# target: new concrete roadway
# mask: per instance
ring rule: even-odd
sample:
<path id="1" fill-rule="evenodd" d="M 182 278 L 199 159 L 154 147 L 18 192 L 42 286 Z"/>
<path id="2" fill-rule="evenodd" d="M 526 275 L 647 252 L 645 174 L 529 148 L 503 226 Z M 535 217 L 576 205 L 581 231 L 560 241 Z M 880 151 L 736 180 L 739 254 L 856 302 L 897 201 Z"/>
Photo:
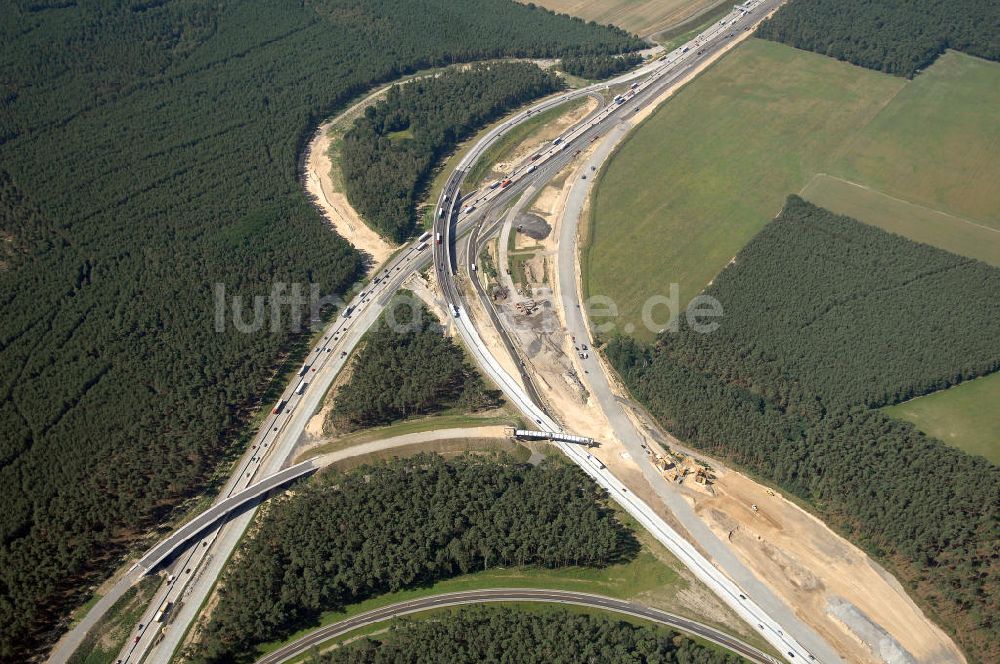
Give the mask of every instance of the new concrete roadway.
<path id="1" fill-rule="evenodd" d="M 834 662 L 841 660 L 836 652 L 765 586 L 732 553 L 693 512 L 691 508 L 646 461 L 641 436 L 621 408 L 596 357 L 584 363 L 595 370 L 589 383 L 615 430 L 657 494 L 686 527 L 697 543 L 713 557 L 711 562 L 663 522 L 645 503 L 636 499 L 588 454 L 585 462 L 579 450 L 566 446 L 564 450 L 602 484 L 607 484 L 611 495 L 643 523 L 737 613 L 754 626 L 792 662 L 796 657 Z M 663 89 L 687 76 L 694 66 L 678 66 L 654 85 L 644 84 L 622 112 L 600 113 L 592 126 L 578 131 L 574 139 L 543 152 L 544 160 L 533 157 L 531 163 L 547 168 L 532 180 L 537 184 L 552 176 L 568 159 L 558 158 L 576 145 L 587 145 L 586 139 L 599 126 L 610 133 L 587 162 L 596 168 L 632 127 L 624 119 L 660 94 Z M 462 315 L 462 297 L 453 279 L 452 259 L 435 262 L 443 290 L 455 312 L 456 327 L 483 368 L 504 391 L 512 403 L 541 427 L 557 432 L 558 426 L 544 411 L 537 399 L 525 393 L 494 359 L 467 318 Z M 576 223 L 588 190 L 581 185 L 572 189 L 566 215 L 573 219 L 563 224 L 560 239 L 560 293 L 569 333 L 582 339 L 590 339 L 580 305 L 575 273 Z M 729 15 L 724 29 L 700 39 L 698 55 L 715 50 L 742 36 L 744 26 L 738 23 L 733 34 L 733 15 Z M 478 252 L 477 241 L 490 235 L 490 230 L 472 233 L 466 257 L 466 277 L 477 283 L 471 267 Z M 487 210 L 500 206 L 502 197 L 484 194 L 472 199 L 472 205 L 487 206 Z M 513 345 L 488 302 L 487 307 L 509 351 Z M 758 7 L 761 15 L 781 3 L 773 2 Z M 499 224 L 486 217 L 484 227 L 494 229 Z M 455 191 L 461 186 L 462 169 L 456 174 Z M 515 350 L 511 355 L 524 372 Z M 477 289 L 479 297 L 487 300 L 480 285 Z M 617 123 L 608 130 L 609 122 Z"/>
<path id="2" fill-rule="evenodd" d="M 529 602 L 552 603 L 600 609 L 611 612 L 641 618 L 695 635 L 739 654 L 752 662 L 763 664 L 773 664 L 776 660 L 752 646 L 707 625 L 659 610 L 622 600 L 585 593 L 555 590 L 510 588 L 455 592 L 406 601 L 375 609 L 321 628 L 259 659 L 256 664 L 283 664 L 328 641 L 363 627 L 419 612 L 463 605 L 505 602 Z"/>
<path id="3" fill-rule="evenodd" d="M 691 505 L 659 473 L 649 461 L 643 448 L 644 437 L 624 410 L 609 381 L 607 369 L 597 353 L 591 353 L 586 360 L 574 355 L 574 361 L 580 368 L 578 375 L 607 418 L 617 438 L 624 446 L 655 492 L 699 546 L 730 577 L 769 615 L 782 625 L 813 655 L 825 662 L 834 662 L 840 659 L 832 648 L 794 614 L 793 610 L 756 577 L 708 527 L 702 518 L 695 514 Z M 558 248 L 558 291 L 565 318 L 566 332 L 581 342 L 592 345 L 592 338 L 584 310 L 579 306 L 583 298 L 579 289 L 577 251 L 578 224 L 593 183 L 593 178 L 575 180 L 569 193 L 560 225 Z M 620 125 L 613 130 L 583 164 L 584 171 L 589 173 L 599 169 L 618 143 L 628 132 L 631 127 Z"/>

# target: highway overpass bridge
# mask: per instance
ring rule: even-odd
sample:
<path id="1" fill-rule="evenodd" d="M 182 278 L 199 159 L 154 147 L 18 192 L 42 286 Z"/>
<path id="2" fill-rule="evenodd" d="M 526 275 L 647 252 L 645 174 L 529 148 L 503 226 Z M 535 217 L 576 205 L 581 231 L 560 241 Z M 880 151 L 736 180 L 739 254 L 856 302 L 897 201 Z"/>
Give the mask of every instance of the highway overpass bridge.
<path id="1" fill-rule="evenodd" d="M 596 447 L 597 445 L 593 438 L 573 435 L 561 432 L 514 429 L 513 433 L 513 437 L 526 440 L 547 440 L 570 443 L 579 444 L 589 447 Z"/>
<path id="2" fill-rule="evenodd" d="M 139 560 L 136 566 L 143 574 L 153 571 L 160 564 L 186 545 L 191 540 L 233 513 L 245 508 L 271 491 L 294 480 L 314 472 L 318 467 L 310 460 L 287 468 L 258 482 L 214 505 L 185 524 L 168 537 L 156 545 Z"/>

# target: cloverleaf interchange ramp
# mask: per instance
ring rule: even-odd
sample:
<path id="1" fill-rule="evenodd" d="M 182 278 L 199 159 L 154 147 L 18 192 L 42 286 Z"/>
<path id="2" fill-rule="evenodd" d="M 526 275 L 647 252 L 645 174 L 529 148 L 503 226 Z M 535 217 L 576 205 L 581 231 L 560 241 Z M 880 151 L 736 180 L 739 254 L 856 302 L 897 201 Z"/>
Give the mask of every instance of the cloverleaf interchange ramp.
<path id="1" fill-rule="evenodd" d="M 770 664 L 776 661 L 772 657 L 745 643 L 707 625 L 666 612 L 625 601 L 587 593 L 554 590 L 510 588 L 454 592 L 400 602 L 366 612 L 319 629 L 257 660 L 257 664 L 285 664 L 325 642 L 346 635 L 355 630 L 399 617 L 430 610 L 474 604 L 510 602 L 543 602 L 599 609 L 648 620 L 693 634 L 737 653 L 756 664 Z"/>
<path id="2" fill-rule="evenodd" d="M 715 27 L 698 38 L 698 51 L 686 47 L 615 80 L 562 94 L 544 101 L 495 129 L 470 151 L 444 189 L 439 207 L 450 212 L 435 219 L 435 233 L 441 233 L 441 242 L 433 243 L 433 262 L 444 298 L 454 317 L 455 327 L 475 360 L 518 409 L 548 433 L 561 433 L 561 428 L 544 410 L 528 376 L 521 370 L 523 386 L 510 376 L 486 347 L 471 320 L 463 314 L 463 298 L 453 279 L 457 267 L 452 250 L 457 236 L 477 229 L 489 210 L 513 198 L 531 184 L 549 180 L 574 156 L 569 147 L 584 146 L 639 105 L 654 103 L 660 93 L 732 41 L 733 34 Z M 278 485 L 260 489 L 261 494 L 241 493 L 283 471 L 302 430 L 366 329 L 376 322 L 392 295 L 409 275 L 421 270 L 432 260 L 432 253 L 411 244 L 376 272 L 377 281 L 367 285 L 329 328 L 320 345 L 309 357 L 304 391 L 295 390 L 299 378 L 288 386 L 286 412 L 268 417 L 224 495 L 242 497 L 224 517 L 223 499 L 203 526 L 197 516 L 186 536 L 179 532 L 149 552 L 141 569 L 149 570 L 168 560 L 173 572 L 143 615 L 143 625 L 134 644 L 127 644 L 121 655 L 122 662 L 168 662 L 228 558 L 252 519 L 255 509 L 236 510 L 237 503 L 247 504 Z M 601 109 L 564 134 L 563 149 L 552 150 L 532 166 L 520 165 L 516 181 L 504 190 L 460 196 L 461 186 L 469 167 L 495 139 L 534 113 L 612 85 L 625 84 L 636 81 L 627 104 L 615 103 Z M 725 575 L 661 520 L 650 507 L 631 494 L 607 469 L 597 467 L 591 456 L 575 445 L 556 442 L 557 446 L 605 489 L 731 607 L 783 653 L 807 659 L 810 655 Z M 174 608 L 166 627 L 152 618 L 165 606 Z M 781 0 L 771 0 L 758 4 L 758 17 L 781 4 Z M 56 649 L 51 661 L 63 661 L 73 649 Z M 116 585 L 130 584 L 136 576 L 131 572 Z M 748 30 L 754 19 L 743 17 Z"/>

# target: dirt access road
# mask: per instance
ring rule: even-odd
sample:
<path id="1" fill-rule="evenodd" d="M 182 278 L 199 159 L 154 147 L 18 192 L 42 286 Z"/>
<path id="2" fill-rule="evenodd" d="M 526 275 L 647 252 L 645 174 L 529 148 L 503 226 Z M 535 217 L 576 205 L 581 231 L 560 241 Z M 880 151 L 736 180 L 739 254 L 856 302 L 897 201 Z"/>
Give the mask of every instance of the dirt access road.
<path id="1" fill-rule="evenodd" d="M 305 158 L 304 184 L 307 191 L 314 199 L 335 231 L 356 248 L 370 256 L 372 267 L 380 265 L 399 247 L 378 234 L 365 223 L 347 199 L 346 195 L 333 180 L 333 164 L 329 153 L 332 142 L 332 132 L 339 130 L 345 131 L 351 122 L 368 106 L 373 104 L 385 94 L 391 86 L 387 86 L 366 97 L 335 117 L 321 124 L 316 131 L 307 148 Z"/>

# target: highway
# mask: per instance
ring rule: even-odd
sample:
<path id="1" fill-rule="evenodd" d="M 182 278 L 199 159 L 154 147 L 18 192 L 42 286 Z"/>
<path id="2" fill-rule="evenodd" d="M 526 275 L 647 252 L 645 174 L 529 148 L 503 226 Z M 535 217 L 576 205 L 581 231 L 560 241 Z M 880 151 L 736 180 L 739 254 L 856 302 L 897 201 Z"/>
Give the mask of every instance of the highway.
<path id="1" fill-rule="evenodd" d="M 457 330 L 480 365 L 518 409 L 544 430 L 561 431 L 560 427 L 544 410 L 537 398 L 521 387 L 494 358 L 464 311 L 463 297 L 455 281 L 457 271 L 451 226 L 483 208 L 499 207 L 508 200 L 507 193 L 516 182 L 548 179 L 580 149 L 636 110 L 657 98 L 662 90 L 684 77 L 708 56 L 738 37 L 747 21 L 731 14 L 720 23 L 696 39 L 694 46 L 682 49 L 693 56 L 670 54 L 665 65 L 643 82 L 631 86 L 635 93 L 624 103 L 612 104 L 588 121 L 563 134 L 561 138 L 513 170 L 507 177 L 511 182 L 505 187 L 476 192 L 461 199 L 461 209 L 454 192 L 459 192 L 469 165 L 462 161 L 445 190 L 451 192 L 450 213 L 439 215 L 436 233 L 442 241 L 435 249 L 435 267 L 440 287 L 452 311 Z M 754 585 L 754 595 L 766 598 L 767 610 L 698 550 L 663 521 L 655 511 L 629 491 L 597 459 L 575 446 L 558 443 L 565 453 L 608 490 L 609 494 L 666 546 L 733 610 L 755 628 L 790 661 L 817 659 L 811 650 L 822 653 L 824 661 L 839 661 L 839 657 L 810 628 L 800 621 L 760 583 Z M 579 313 L 575 278 L 572 288 L 563 288 L 563 308 Z M 729 551 L 725 551 L 727 567 L 740 571 L 739 578 L 753 578 Z M 757 3 L 758 17 L 780 4 L 780 1 Z M 470 275 L 478 249 L 474 242 L 466 254 Z M 644 456 L 634 436 L 636 451 L 633 455 L 639 465 L 644 466 Z M 575 246 L 575 237 L 561 238 L 561 250 Z M 500 326 L 499 330 L 508 349 L 513 345 Z M 524 369 L 515 353 L 513 357 L 523 375 Z M 705 525 L 700 523 L 702 534 L 709 533 Z M 802 645 L 800 639 L 810 644 L 809 649 Z M 774 612 L 781 616 L 781 622 L 775 619 Z M 620 406 L 614 402 L 613 407 L 620 412 Z"/>
<path id="2" fill-rule="evenodd" d="M 285 404 L 279 413 L 268 416 L 216 505 L 252 485 L 281 471 L 286 465 L 303 430 L 320 405 L 324 394 L 365 332 L 378 318 L 386 303 L 410 274 L 429 265 L 430 254 L 413 244 L 401 250 L 373 275 L 372 280 L 351 299 L 323 333 L 303 365 L 305 374 L 293 378 L 280 398 Z M 227 559 L 255 514 L 254 507 L 222 522 L 220 528 L 206 532 L 205 536 L 177 558 L 166 571 L 168 576 L 145 612 L 136 633 L 139 640 L 128 643 L 120 654 L 121 664 L 140 662 L 168 662 L 188 627 L 193 621 Z M 168 604 L 172 609 L 164 622 L 155 622 L 155 615 Z M 296 393 L 303 379 L 305 384 L 301 394 Z"/>
<path id="3" fill-rule="evenodd" d="M 400 250 L 341 311 L 351 310 L 348 316 L 338 315 L 318 337 L 319 341 L 304 362 L 304 376 L 295 375 L 278 400 L 284 404 L 278 412 L 267 415 L 247 451 L 238 462 L 210 510 L 256 483 L 281 471 L 286 465 L 303 430 L 321 403 L 324 394 L 367 329 L 377 320 L 385 303 L 409 275 L 429 265 L 430 253 L 418 249 L 415 243 Z M 222 520 L 217 528 L 206 531 L 165 569 L 165 581 L 157 591 L 143 615 L 135 633 L 138 640 L 130 639 L 118 657 L 122 664 L 144 660 L 167 662 L 209 591 L 222 566 L 255 514 L 255 508 Z M 141 578 L 143 569 L 136 565 L 119 578 L 113 586 L 59 642 L 49 657 L 50 662 L 65 662 L 82 641 L 86 634 L 127 590 Z M 169 604 L 171 610 L 163 624 L 153 620 L 156 614 Z M 301 394 L 296 391 L 302 380 L 306 382 Z"/>
<path id="4" fill-rule="evenodd" d="M 258 660 L 256 664 L 283 664 L 309 651 L 312 647 L 360 628 L 419 612 L 461 605 L 506 602 L 544 602 L 595 608 L 645 619 L 701 637 L 739 654 L 752 662 L 763 664 L 773 664 L 773 658 L 749 645 L 707 625 L 656 609 L 599 595 L 568 591 L 512 588 L 454 592 L 401 602 L 363 613 L 316 630 Z"/>
<path id="5" fill-rule="evenodd" d="M 469 318 L 462 315 L 462 297 L 453 279 L 458 266 L 453 249 L 458 236 L 475 228 L 486 210 L 503 204 L 532 183 L 552 176 L 582 148 L 639 106 L 652 102 L 658 94 L 729 42 L 755 18 L 744 18 L 738 27 L 717 25 L 665 57 L 609 82 L 550 97 L 495 128 L 467 153 L 444 189 L 439 205 L 447 213 L 435 222 L 434 233 L 442 233 L 440 245 L 432 235 L 432 251 L 421 250 L 415 241 L 401 250 L 373 275 L 372 281 L 347 304 L 347 317 L 337 316 L 308 358 L 301 391 L 298 376 L 288 385 L 282 396 L 283 408 L 268 417 L 218 499 L 219 503 L 283 469 L 300 435 L 332 381 L 363 334 L 377 320 L 389 298 L 409 275 L 426 267 L 432 259 L 445 300 L 452 309 L 457 330 L 478 363 L 522 412 L 542 428 L 558 432 L 559 427 L 539 405 L 529 377 L 521 370 L 521 385 L 507 373 L 489 352 Z M 122 662 L 168 662 L 254 513 L 253 508 L 222 521 L 220 527 L 207 532 L 171 563 L 164 583 L 145 612 L 134 641 L 127 643 L 120 656 Z M 561 146 L 552 145 L 529 164 L 522 164 L 510 174 L 512 185 L 470 193 L 460 199 L 459 194 L 467 170 L 494 141 L 531 115 L 610 86 L 626 86 L 630 81 L 635 84 L 625 103 L 611 103 L 563 134 Z M 781 630 L 780 626 L 740 593 L 738 588 L 657 517 L 648 506 L 635 499 L 606 469 L 596 469 L 572 446 L 560 445 L 565 453 L 580 464 L 641 522 L 670 547 L 705 582 L 778 647 L 808 658 L 808 653 Z M 53 652 L 50 661 L 64 662 L 86 631 L 111 604 L 103 599 Z M 104 598 L 119 596 L 138 577 L 131 569 Z M 783 0 L 765 0 L 750 17 L 759 17 Z M 164 622 L 156 622 L 153 616 L 166 607 L 172 608 Z"/>

